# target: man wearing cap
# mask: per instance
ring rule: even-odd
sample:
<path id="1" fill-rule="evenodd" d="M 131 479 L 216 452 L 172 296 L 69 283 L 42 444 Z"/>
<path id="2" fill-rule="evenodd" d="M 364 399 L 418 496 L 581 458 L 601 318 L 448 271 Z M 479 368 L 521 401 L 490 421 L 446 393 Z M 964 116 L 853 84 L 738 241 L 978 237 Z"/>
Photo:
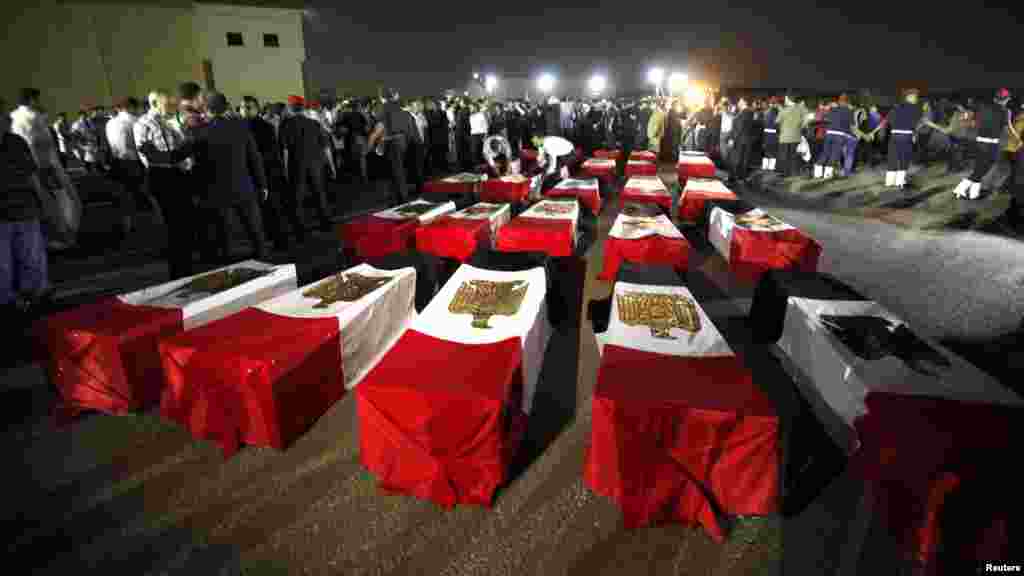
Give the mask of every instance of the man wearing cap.
<path id="1" fill-rule="evenodd" d="M 230 263 L 231 244 L 230 221 L 232 211 L 241 222 L 254 249 L 256 259 L 264 259 L 265 251 L 259 201 L 267 199 L 268 191 L 262 156 L 245 120 L 227 118 L 228 102 L 223 94 L 215 92 L 208 96 L 207 106 L 210 116 L 205 126 L 197 129 L 190 147 L 196 161 L 195 179 L 205 190 L 203 207 L 215 227 L 214 245 L 209 247 L 216 255 L 221 264 Z"/>
<path id="2" fill-rule="evenodd" d="M 302 207 L 308 191 L 313 194 L 322 232 L 330 232 L 332 222 L 327 211 L 324 175 L 327 160 L 328 138 L 320 124 L 303 113 L 303 97 L 291 95 L 288 99 L 291 114 L 280 122 L 279 140 L 283 156 L 283 165 L 297 206 Z"/>
<path id="3" fill-rule="evenodd" d="M 904 188 L 907 184 L 907 173 L 913 157 L 913 146 L 917 130 L 923 125 L 935 127 L 933 123 L 924 116 L 924 112 L 919 100 L 919 91 L 915 89 L 907 89 L 905 93 L 905 100 L 890 111 L 889 115 L 879 128 L 887 126 L 889 130 L 888 167 L 885 183 L 886 187 L 893 187 Z"/>
<path id="4" fill-rule="evenodd" d="M 835 168 L 842 165 L 842 156 L 848 139 L 852 137 L 851 132 L 851 126 L 853 122 L 853 111 L 850 107 L 848 98 L 846 94 L 842 94 L 838 100 L 838 104 L 825 112 L 824 120 L 827 126 L 825 134 L 823 149 L 814 167 L 814 178 L 832 179 Z"/>
<path id="5" fill-rule="evenodd" d="M 967 178 L 961 181 L 954 190 L 954 197 L 959 198 L 967 198 L 973 200 L 979 198 L 981 194 L 982 180 L 999 158 L 1000 139 L 1010 124 L 1008 111 L 1006 107 L 1010 99 L 1010 92 L 1004 88 L 997 92 L 993 101 L 988 102 L 982 101 L 977 104 L 976 115 L 978 132 L 975 142 L 975 159 L 972 174 Z"/>
<path id="6" fill-rule="evenodd" d="M 764 115 L 763 126 L 764 124 L 762 145 L 763 147 L 762 170 L 767 171 L 774 171 L 776 168 L 776 163 L 779 142 L 778 137 L 777 119 L 779 114 L 779 101 L 778 97 L 774 96 L 769 99 L 768 108 Z"/>

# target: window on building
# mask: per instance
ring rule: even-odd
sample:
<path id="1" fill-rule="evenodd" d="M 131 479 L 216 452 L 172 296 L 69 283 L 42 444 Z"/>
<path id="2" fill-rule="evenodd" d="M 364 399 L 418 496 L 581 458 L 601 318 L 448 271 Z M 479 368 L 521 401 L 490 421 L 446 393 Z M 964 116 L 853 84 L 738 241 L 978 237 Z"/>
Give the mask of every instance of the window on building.
<path id="1" fill-rule="evenodd" d="M 226 34 L 227 38 L 227 46 L 244 46 L 243 37 L 242 33 L 234 32 L 230 32 Z"/>
<path id="2" fill-rule="evenodd" d="M 263 42 L 265 47 L 279 47 L 279 38 L 277 34 L 264 33 L 263 36 Z"/>

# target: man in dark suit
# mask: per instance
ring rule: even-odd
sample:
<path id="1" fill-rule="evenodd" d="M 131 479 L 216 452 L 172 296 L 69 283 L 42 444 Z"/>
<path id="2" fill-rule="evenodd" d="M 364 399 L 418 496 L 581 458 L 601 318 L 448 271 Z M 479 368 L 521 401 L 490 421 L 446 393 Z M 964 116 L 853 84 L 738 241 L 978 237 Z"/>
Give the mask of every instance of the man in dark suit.
<path id="1" fill-rule="evenodd" d="M 238 216 L 254 248 L 256 259 L 265 258 L 265 252 L 259 202 L 267 197 L 268 191 L 262 156 L 245 120 L 225 118 L 229 105 L 223 94 L 213 93 L 208 97 L 207 107 L 211 117 L 208 124 L 196 130 L 195 139 L 189 146 L 196 161 L 195 177 L 197 184 L 204 187 L 204 207 L 210 215 L 215 227 L 215 248 L 219 260 L 225 264 L 229 261 L 231 249 L 230 220 L 232 211 Z"/>
<path id="2" fill-rule="evenodd" d="M 293 96 L 288 98 L 292 113 L 282 121 L 279 128 L 279 141 L 283 152 L 286 175 L 291 185 L 298 206 L 302 207 L 309 189 L 314 194 L 316 208 L 320 221 L 321 231 L 330 232 L 332 223 L 327 211 L 324 174 L 326 164 L 327 136 L 319 123 L 304 115 L 303 100 L 299 97 Z"/>
<path id="3" fill-rule="evenodd" d="M 289 249 L 289 239 L 285 224 L 286 220 L 299 244 L 304 244 L 306 237 L 305 231 L 298 217 L 298 209 L 294 193 L 284 180 L 280 151 L 274 126 L 259 116 L 260 104 L 254 97 L 246 96 L 243 100 L 243 113 L 262 157 L 270 193 L 262 204 L 263 221 L 267 234 L 277 249 L 283 251 Z"/>
<path id="4" fill-rule="evenodd" d="M 448 141 L 449 123 L 446 113 L 437 106 L 432 100 L 427 103 L 427 113 L 431 159 L 431 175 L 444 174 L 448 173 Z"/>

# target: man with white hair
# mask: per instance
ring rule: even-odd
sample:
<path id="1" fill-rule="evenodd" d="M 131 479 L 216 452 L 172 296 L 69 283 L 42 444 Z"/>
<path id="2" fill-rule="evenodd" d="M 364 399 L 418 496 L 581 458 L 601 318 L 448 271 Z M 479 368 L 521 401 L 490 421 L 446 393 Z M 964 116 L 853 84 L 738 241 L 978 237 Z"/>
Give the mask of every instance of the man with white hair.
<path id="1" fill-rule="evenodd" d="M 148 172 L 149 189 L 161 208 L 168 235 L 167 255 L 170 279 L 178 279 L 193 275 L 192 254 L 196 239 L 193 231 L 197 223 L 191 195 L 190 180 L 186 169 L 189 165 L 177 155 L 185 148 L 185 135 L 172 120 L 176 111 L 171 110 L 171 99 L 168 93 L 156 91 L 149 94 L 150 110 L 135 122 L 132 129 L 138 155 Z"/>

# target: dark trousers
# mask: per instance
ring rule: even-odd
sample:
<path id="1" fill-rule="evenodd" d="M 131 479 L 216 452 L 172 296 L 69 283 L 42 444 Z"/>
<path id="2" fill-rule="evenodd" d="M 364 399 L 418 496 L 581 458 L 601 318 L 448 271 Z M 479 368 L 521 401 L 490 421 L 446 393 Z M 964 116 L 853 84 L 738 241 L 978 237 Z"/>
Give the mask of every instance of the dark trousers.
<path id="1" fill-rule="evenodd" d="M 406 153 L 406 157 L 409 177 L 414 189 L 413 195 L 417 195 L 421 192 L 424 176 L 424 172 L 425 152 L 422 144 L 414 141 L 408 144 Z"/>
<path id="2" fill-rule="evenodd" d="M 308 194 L 312 194 L 317 215 L 320 221 L 321 228 L 325 230 L 329 229 L 331 225 L 331 219 L 328 214 L 327 209 L 325 185 L 325 167 L 322 162 L 312 164 L 302 165 L 294 165 L 290 167 L 289 174 L 293 191 L 298 207 L 304 207 Z"/>
<path id="3" fill-rule="evenodd" d="M 135 214 L 137 205 L 136 201 L 141 194 L 145 179 L 144 168 L 138 160 L 115 159 L 113 166 L 114 176 L 122 188 L 114 201 L 122 218 L 130 218 Z"/>
<path id="4" fill-rule="evenodd" d="M 190 181 L 187 175 L 175 168 L 154 167 L 150 169 L 150 184 L 151 192 L 161 207 L 167 228 L 167 245 L 166 254 L 171 281 L 193 275 L 192 253 L 195 243 L 196 214 L 189 191 Z M 203 224 L 202 218 L 198 224 Z"/>
<path id="5" fill-rule="evenodd" d="M 894 134 L 889 137 L 888 156 L 888 171 L 907 171 L 912 161 L 913 151 L 913 143 L 911 135 Z"/>
<path id="6" fill-rule="evenodd" d="M 405 142 L 396 139 L 389 144 L 387 152 L 391 169 L 392 183 L 392 200 L 396 205 L 404 203 L 407 197 L 407 186 L 405 165 L 406 147 Z"/>
<path id="7" fill-rule="evenodd" d="M 996 162 L 999 156 L 999 145 L 979 142 L 975 142 L 975 150 L 976 152 L 973 171 L 969 179 L 973 182 L 980 182 L 991 169 Z"/>
<path id="8" fill-rule="evenodd" d="M 239 218 L 254 250 L 254 258 L 259 259 L 265 258 L 266 254 L 259 203 L 256 198 L 251 198 L 232 205 L 211 207 L 207 209 L 211 219 L 214 223 L 217 254 L 221 263 L 226 264 L 231 263 L 231 217 L 233 213 Z"/>
<path id="9" fill-rule="evenodd" d="M 753 142 L 749 139 L 745 139 L 736 141 L 733 153 L 734 165 L 732 175 L 734 179 L 745 179 L 749 174 L 749 170 L 753 146 Z"/>
<path id="10" fill-rule="evenodd" d="M 778 142 L 778 138 L 776 134 L 766 133 L 763 138 L 763 154 L 764 158 L 777 158 L 779 145 Z"/>
<path id="11" fill-rule="evenodd" d="M 432 158 L 431 165 L 431 174 L 445 174 L 448 170 L 447 145 L 434 145 L 431 149 L 431 154 Z"/>
<path id="12" fill-rule="evenodd" d="M 304 244 L 306 239 L 305 228 L 299 216 L 299 209 L 293 189 L 286 184 L 280 177 L 272 180 L 269 196 L 261 205 L 261 214 L 267 237 L 279 249 L 287 249 L 289 242 L 289 235 L 286 230 L 286 225 L 291 228 L 291 233 L 300 244 Z"/>
<path id="13" fill-rule="evenodd" d="M 470 154 L 471 162 L 470 169 L 473 170 L 483 162 L 483 142 L 486 136 L 479 134 L 470 136 L 470 148 L 471 146 Z"/>
<path id="14" fill-rule="evenodd" d="M 846 137 L 833 134 L 827 134 L 825 140 L 825 147 L 822 160 L 817 164 L 837 168 L 842 168 L 843 152 L 847 139 Z"/>
<path id="15" fill-rule="evenodd" d="M 799 174 L 798 156 L 796 152 L 799 143 L 780 143 L 778 146 L 779 170 L 786 176 L 794 176 Z"/>

